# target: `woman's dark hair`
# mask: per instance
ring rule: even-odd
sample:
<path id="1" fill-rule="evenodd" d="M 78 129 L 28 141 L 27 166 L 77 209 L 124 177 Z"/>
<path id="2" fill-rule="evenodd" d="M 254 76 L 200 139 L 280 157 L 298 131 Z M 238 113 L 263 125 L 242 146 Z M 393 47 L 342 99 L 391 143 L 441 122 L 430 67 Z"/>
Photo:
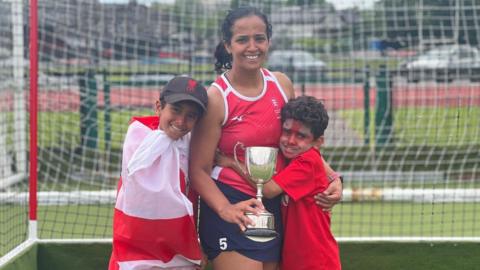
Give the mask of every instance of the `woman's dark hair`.
<path id="1" fill-rule="evenodd" d="M 232 57 L 226 50 L 224 43 L 230 44 L 233 35 L 232 28 L 235 22 L 239 19 L 250 16 L 254 15 L 262 19 L 266 26 L 267 33 L 267 37 L 270 41 L 272 34 L 272 26 L 268 20 L 267 16 L 258 9 L 254 7 L 244 6 L 229 11 L 224 20 L 221 27 L 221 32 L 222 38 L 217 46 L 215 51 L 214 56 L 216 60 L 215 65 L 215 70 L 217 73 L 221 73 L 232 68 Z"/>

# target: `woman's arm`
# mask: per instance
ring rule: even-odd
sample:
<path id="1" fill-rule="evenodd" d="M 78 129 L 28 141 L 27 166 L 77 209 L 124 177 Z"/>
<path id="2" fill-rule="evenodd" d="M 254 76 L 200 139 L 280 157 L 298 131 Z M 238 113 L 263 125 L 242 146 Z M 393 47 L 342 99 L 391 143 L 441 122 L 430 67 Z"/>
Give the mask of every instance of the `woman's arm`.
<path id="1" fill-rule="evenodd" d="M 189 175 L 194 188 L 203 200 L 225 221 L 238 224 L 243 231 L 247 226 L 254 223 L 243 213 L 248 212 L 258 213 L 264 207 L 255 199 L 240 202 L 236 204 L 232 205 L 224 195 L 218 188 L 210 176 L 217 146 L 221 135 L 221 131 L 224 114 L 224 109 L 223 98 L 216 88 L 212 87 L 208 90 L 208 106 L 204 116 L 199 121 L 192 132 L 192 137 L 190 147 Z"/>
<path id="2" fill-rule="evenodd" d="M 341 201 L 342 197 L 343 188 L 343 184 L 340 178 L 340 174 L 334 171 L 330 166 L 322 157 L 323 162 L 325 170 L 327 175 L 330 180 L 330 184 L 324 192 L 318 194 L 314 196 L 317 205 L 327 211 L 332 209 L 335 204 Z"/>

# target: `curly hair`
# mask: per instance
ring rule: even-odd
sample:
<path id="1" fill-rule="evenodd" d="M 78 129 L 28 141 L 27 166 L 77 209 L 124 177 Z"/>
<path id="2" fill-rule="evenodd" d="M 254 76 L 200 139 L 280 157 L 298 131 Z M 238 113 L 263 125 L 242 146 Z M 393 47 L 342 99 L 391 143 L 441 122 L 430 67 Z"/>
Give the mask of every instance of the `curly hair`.
<path id="1" fill-rule="evenodd" d="M 229 11 L 224 20 L 222 24 L 221 29 L 222 40 L 218 43 L 215 51 L 214 56 L 216 60 L 215 65 L 215 70 L 217 73 L 221 73 L 232 68 L 232 56 L 226 51 L 224 43 L 230 44 L 233 35 L 232 28 L 235 22 L 239 19 L 250 16 L 256 16 L 262 19 L 266 26 L 267 37 L 270 41 L 272 34 L 272 26 L 269 21 L 266 15 L 258 9 L 254 7 L 247 6 L 243 6 Z"/>
<path id="2" fill-rule="evenodd" d="M 283 124 L 287 119 L 291 119 L 299 121 L 306 126 L 309 127 L 315 139 L 325 134 L 324 132 L 328 125 L 329 117 L 325 107 L 322 102 L 314 97 L 310 96 L 299 96 L 298 98 L 292 99 L 282 108 L 281 115 L 281 120 Z"/>

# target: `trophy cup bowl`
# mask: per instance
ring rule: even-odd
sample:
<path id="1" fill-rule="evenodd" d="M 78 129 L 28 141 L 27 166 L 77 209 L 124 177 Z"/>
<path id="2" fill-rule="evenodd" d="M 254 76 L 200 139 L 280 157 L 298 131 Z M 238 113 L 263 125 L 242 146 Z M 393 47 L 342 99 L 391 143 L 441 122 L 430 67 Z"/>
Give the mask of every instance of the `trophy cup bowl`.
<path id="1" fill-rule="evenodd" d="M 247 168 L 247 171 L 252 181 L 256 182 L 257 190 L 257 194 L 256 196 L 259 201 L 262 201 L 263 194 L 262 193 L 263 185 L 269 181 L 273 175 L 275 170 L 278 151 L 278 148 L 268 147 L 259 147 L 256 146 L 252 147 L 245 147 L 245 164 Z M 253 213 L 246 213 L 246 216 L 255 222 L 255 225 L 249 225 L 244 233 L 246 237 L 254 241 L 263 242 L 269 241 L 275 238 L 278 234 L 275 230 L 275 226 L 274 215 L 265 210 L 258 215 L 258 216 Z M 238 161 L 235 150 L 234 152 L 234 159 Z"/>

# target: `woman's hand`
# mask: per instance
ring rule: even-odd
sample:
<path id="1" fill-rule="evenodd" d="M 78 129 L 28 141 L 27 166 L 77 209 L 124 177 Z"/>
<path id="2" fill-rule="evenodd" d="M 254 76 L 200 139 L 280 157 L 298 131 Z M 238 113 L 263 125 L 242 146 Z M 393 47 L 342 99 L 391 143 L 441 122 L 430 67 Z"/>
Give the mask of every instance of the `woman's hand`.
<path id="1" fill-rule="evenodd" d="M 323 208 L 324 211 L 330 211 L 333 207 L 336 204 L 341 201 L 343 188 L 342 185 L 340 178 L 337 178 L 331 182 L 325 191 L 314 196 L 315 200 L 315 202 L 318 206 Z"/>
<path id="2" fill-rule="evenodd" d="M 245 215 L 248 212 L 253 213 L 257 215 L 264 210 L 264 206 L 261 202 L 254 198 L 248 200 L 239 202 L 235 204 L 230 204 L 222 208 L 217 214 L 224 220 L 228 222 L 237 224 L 243 232 L 245 231 L 248 225 L 254 225 L 253 221 Z"/>

